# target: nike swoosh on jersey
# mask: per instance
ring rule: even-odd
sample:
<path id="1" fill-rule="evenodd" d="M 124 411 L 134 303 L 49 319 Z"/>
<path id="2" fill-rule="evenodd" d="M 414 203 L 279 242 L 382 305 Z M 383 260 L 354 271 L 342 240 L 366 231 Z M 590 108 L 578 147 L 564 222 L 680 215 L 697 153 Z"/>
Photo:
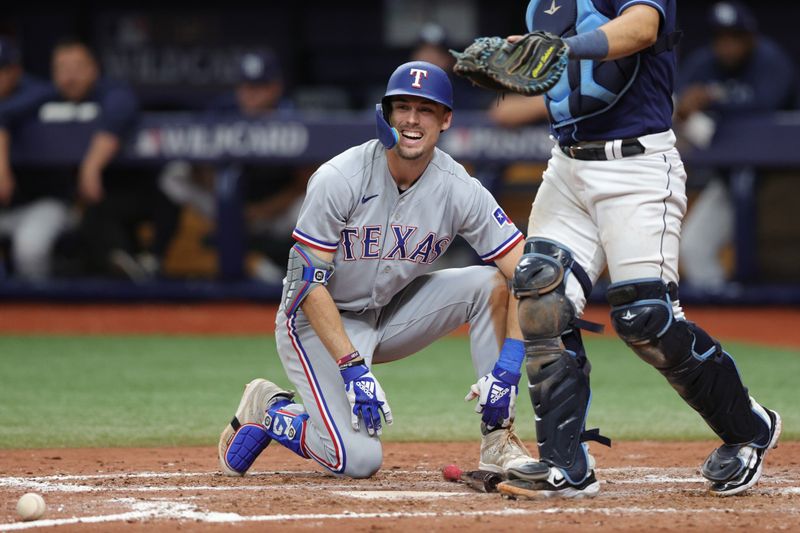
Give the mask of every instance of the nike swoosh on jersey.
<path id="1" fill-rule="evenodd" d="M 380 195 L 378 194 L 374 194 L 376 195 L 368 196 L 362 196 L 361 201 L 362 205 L 363 204 L 376 197 Z"/>

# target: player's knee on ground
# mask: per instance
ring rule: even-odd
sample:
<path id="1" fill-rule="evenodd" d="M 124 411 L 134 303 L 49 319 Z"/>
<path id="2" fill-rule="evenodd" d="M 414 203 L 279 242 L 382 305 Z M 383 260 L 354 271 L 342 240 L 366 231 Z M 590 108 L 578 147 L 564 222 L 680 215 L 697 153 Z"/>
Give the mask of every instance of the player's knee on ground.
<path id="1" fill-rule="evenodd" d="M 347 437 L 343 436 L 345 449 L 345 468 L 341 473 L 348 477 L 358 479 L 368 478 L 375 474 L 380 468 L 382 464 L 382 446 L 379 439 L 367 435 L 365 430 L 357 433 L 349 430 L 345 431 L 351 434 Z"/>
<path id="2" fill-rule="evenodd" d="M 610 319 L 617 333 L 639 357 L 656 368 L 685 401 L 699 413 L 713 430 L 728 444 L 745 443 L 754 439 L 760 426 L 751 409 L 749 395 L 742 383 L 733 359 L 723 350 L 720 344 L 697 325 L 675 316 L 675 308 L 679 308 L 677 285 L 664 283 L 661 279 L 644 279 L 615 283 L 609 287 L 607 297 L 612 307 Z"/>

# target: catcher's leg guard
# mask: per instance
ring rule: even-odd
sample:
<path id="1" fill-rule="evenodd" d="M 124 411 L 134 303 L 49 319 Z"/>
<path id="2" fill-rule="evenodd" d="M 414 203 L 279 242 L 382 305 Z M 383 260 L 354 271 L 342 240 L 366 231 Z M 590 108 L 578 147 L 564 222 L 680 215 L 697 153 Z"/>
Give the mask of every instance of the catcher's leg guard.
<path id="1" fill-rule="evenodd" d="M 526 241 L 525 252 L 516 269 L 513 284 L 514 295 L 519 298 L 519 319 L 526 346 L 526 366 L 529 382 L 529 391 L 536 417 L 536 429 L 540 460 L 551 466 L 560 468 L 569 482 L 577 485 L 591 475 L 592 467 L 584 440 L 597 440 L 606 444 L 611 443 L 595 431 L 584 432 L 585 420 L 590 401 L 589 373 L 590 367 L 584 351 L 579 331 L 575 328 L 576 316 L 574 307 L 565 295 L 565 278 L 567 273 L 579 270 L 587 284 L 589 279 L 573 259 L 570 252 L 558 244 L 547 240 L 533 238 Z M 591 287 L 582 283 L 585 292 L 590 292 Z"/>
<path id="2" fill-rule="evenodd" d="M 695 324 L 675 317 L 673 305 L 678 306 L 677 285 L 664 283 L 661 279 L 643 279 L 611 284 L 606 297 L 612 306 L 611 321 L 617 333 L 639 357 L 656 368 L 687 403 L 696 410 L 716 434 L 727 444 L 745 444 L 760 440 L 768 440 L 769 426 L 752 409 L 750 399 L 733 360 L 713 338 Z"/>

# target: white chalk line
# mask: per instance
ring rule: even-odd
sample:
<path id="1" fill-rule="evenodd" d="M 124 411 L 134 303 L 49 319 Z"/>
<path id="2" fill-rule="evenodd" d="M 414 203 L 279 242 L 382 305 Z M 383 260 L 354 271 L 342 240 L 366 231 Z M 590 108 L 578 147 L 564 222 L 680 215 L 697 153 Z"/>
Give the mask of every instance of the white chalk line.
<path id="1" fill-rule="evenodd" d="M 58 475 L 25 477 L 17 476 L 0 477 L 0 488 L 24 489 L 42 492 L 60 492 L 71 493 L 121 491 L 142 492 L 177 491 L 283 491 L 297 489 L 308 491 L 320 491 L 353 489 L 353 482 L 345 483 L 325 483 L 318 486 L 310 486 L 306 483 L 285 483 L 270 485 L 237 484 L 233 485 L 191 485 L 185 484 L 139 487 L 128 485 L 90 485 L 66 483 L 72 481 L 149 479 L 166 479 L 204 477 L 212 476 L 221 479 L 237 480 L 214 472 L 136 472 L 132 473 L 111 473 L 80 475 Z M 685 468 L 670 468 L 660 469 L 649 467 L 618 468 L 598 469 L 598 476 L 605 485 L 642 485 L 665 484 L 679 485 L 708 483 L 704 478 L 690 475 L 696 470 Z M 248 474 L 244 479 L 270 478 L 276 476 L 285 476 L 333 481 L 335 478 L 321 471 L 274 471 Z M 384 474 L 425 477 L 439 477 L 440 471 L 403 470 L 387 470 Z M 765 476 L 760 480 L 760 484 L 780 485 L 800 481 L 796 478 Z M 439 479 L 422 481 L 434 487 L 454 485 Z M 639 477 L 614 479 L 614 474 Z M 611 479 L 602 479 L 610 474 Z"/>
<path id="2" fill-rule="evenodd" d="M 335 490 L 331 494 L 352 498 L 368 500 L 390 500 L 388 501 L 423 499 L 428 500 L 444 498 L 461 497 L 468 496 L 473 497 L 478 493 L 472 492 L 451 492 L 429 491 L 403 490 Z"/>
<path id="3" fill-rule="evenodd" d="M 571 508 L 548 508 L 539 510 L 511 508 L 496 510 L 474 511 L 418 512 L 391 512 L 357 513 L 353 512 L 273 515 L 240 515 L 236 513 L 225 513 L 201 511 L 194 505 L 172 501 L 144 502 L 126 499 L 133 510 L 129 512 L 98 516 L 80 517 L 0 524 L 0 531 L 13 531 L 44 527 L 52 527 L 66 525 L 165 519 L 196 521 L 210 523 L 277 522 L 291 521 L 320 520 L 372 519 L 377 518 L 446 518 L 451 517 L 464 518 L 488 516 L 504 517 L 567 514 L 600 514 L 605 516 L 662 514 L 682 514 L 729 513 L 731 509 L 721 508 L 693 509 L 622 507 L 592 508 L 583 507 Z M 796 508 L 783 508 L 769 511 L 770 513 L 799 514 Z M 742 509 L 734 512 L 750 514 L 763 514 L 764 511 L 753 509 Z"/>
<path id="4" fill-rule="evenodd" d="M 0 531 L 22 530 L 37 527 L 52 527 L 71 524 L 168 519 L 198 520 L 205 522 L 265 522 L 289 520 L 315 520 L 355 518 L 360 519 L 391 517 L 419 518 L 456 516 L 461 517 L 531 515 L 557 513 L 596 513 L 608 515 L 675 513 L 729 512 L 729 509 L 646 509 L 634 507 L 549 509 L 545 510 L 527 510 L 513 509 L 455 512 L 336 513 L 324 514 L 245 516 L 234 513 L 219 513 L 200 510 L 196 505 L 173 501 L 148 501 L 120 498 L 116 502 L 130 502 L 132 511 L 107 515 L 40 520 L 36 522 L 0 524 Z M 133 473 L 109 473 L 89 475 L 58 475 L 29 477 L 0 477 L 0 487 L 48 492 L 153 492 L 275 491 L 302 490 L 327 491 L 360 499 L 383 500 L 395 500 L 432 499 L 481 495 L 472 492 L 387 490 L 352 490 L 353 483 L 326 483 L 318 487 L 311 487 L 307 484 L 207 486 L 178 485 L 149 487 L 135 486 L 95 486 L 64 483 L 68 481 L 195 478 L 216 474 L 212 472 L 137 472 Z M 632 467 L 628 468 L 598 469 L 598 474 L 641 475 L 638 479 L 612 479 L 604 482 L 615 496 L 622 496 L 629 491 L 612 489 L 613 485 L 676 485 L 680 487 L 652 489 L 653 493 L 667 493 L 681 490 L 680 484 L 707 483 L 702 477 L 687 477 L 696 470 L 684 468 L 670 468 Z M 768 477 L 761 480 L 762 486 L 753 490 L 754 494 L 776 495 L 800 495 L 800 487 L 785 487 L 763 488 L 763 483 L 778 484 L 791 483 L 797 480 L 783 477 Z M 326 479 L 332 477 L 320 471 L 274 471 L 254 473 L 246 478 L 261 478 L 278 475 Z M 389 470 L 385 473 L 409 476 L 439 476 L 439 470 Z M 762 512 L 800 514 L 794 506 L 787 509 L 775 509 L 767 511 L 748 509 L 736 512 L 758 513 Z M 433 487 L 457 488 L 455 484 L 440 480 L 424 482 Z M 492 498 L 496 495 L 482 495 Z"/>

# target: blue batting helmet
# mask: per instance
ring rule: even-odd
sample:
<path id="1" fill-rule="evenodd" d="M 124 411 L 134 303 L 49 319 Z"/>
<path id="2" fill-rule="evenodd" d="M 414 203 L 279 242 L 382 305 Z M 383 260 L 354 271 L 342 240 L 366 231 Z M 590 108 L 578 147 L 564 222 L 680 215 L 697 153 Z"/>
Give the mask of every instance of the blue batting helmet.
<path id="1" fill-rule="evenodd" d="M 388 114 L 388 99 L 393 96 L 402 95 L 419 96 L 441 104 L 451 110 L 453 109 L 453 91 L 451 82 L 445 71 L 433 64 L 422 61 L 414 61 L 400 65 L 393 73 L 389 79 L 384 97 L 376 107 L 377 130 L 380 141 L 390 150 L 398 141 L 398 133 L 389 124 L 386 118 Z"/>

